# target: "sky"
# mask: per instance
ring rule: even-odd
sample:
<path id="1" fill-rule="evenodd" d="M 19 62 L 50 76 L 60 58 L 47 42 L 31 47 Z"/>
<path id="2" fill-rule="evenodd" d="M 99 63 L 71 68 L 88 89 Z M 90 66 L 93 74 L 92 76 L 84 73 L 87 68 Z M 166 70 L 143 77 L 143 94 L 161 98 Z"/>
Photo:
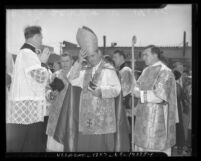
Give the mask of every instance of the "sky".
<path id="1" fill-rule="evenodd" d="M 168 5 L 162 9 L 6 9 L 6 50 L 14 54 L 18 52 L 25 40 L 23 31 L 26 26 L 34 25 L 38 25 L 42 27 L 43 41 L 44 44 L 54 47 L 54 51 L 59 54 L 60 41 L 68 41 L 77 44 L 76 39 L 76 34 L 79 27 L 86 26 L 92 29 L 97 35 L 99 42 L 99 46 L 103 46 L 103 36 L 106 35 L 106 46 L 111 46 L 111 42 L 116 42 L 118 46 L 131 46 L 132 38 L 135 34 L 137 38 L 136 46 L 144 46 L 152 44 L 160 46 L 182 46 L 183 42 L 183 32 L 186 31 L 186 40 L 190 46 L 192 41 L 191 4 L 181 4 L 179 5 Z"/>

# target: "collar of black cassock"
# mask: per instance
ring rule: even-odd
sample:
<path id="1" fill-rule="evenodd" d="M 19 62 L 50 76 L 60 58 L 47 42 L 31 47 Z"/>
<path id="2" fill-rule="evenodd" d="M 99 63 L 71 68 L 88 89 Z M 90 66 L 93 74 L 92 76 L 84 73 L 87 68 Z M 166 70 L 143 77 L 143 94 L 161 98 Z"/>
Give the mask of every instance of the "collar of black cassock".
<path id="1" fill-rule="evenodd" d="M 127 66 L 126 62 L 124 62 L 124 63 L 120 65 L 119 70 L 120 70 L 126 66 Z"/>
<path id="2" fill-rule="evenodd" d="M 36 53 L 36 48 L 33 46 L 27 43 L 24 43 L 22 47 L 20 48 L 21 50 L 24 49 L 29 49 L 35 53 Z M 41 66 L 47 68 L 48 70 L 47 64 L 43 63 L 41 63 Z"/>
<path id="3" fill-rule="evenodd" d="M 24 43 L 22 47 L 20 48 L 23 49 L 29 49 L 33 51 L 35 54 L 36 52 L 36 48 L 33 46 L 27 43 Z"/>

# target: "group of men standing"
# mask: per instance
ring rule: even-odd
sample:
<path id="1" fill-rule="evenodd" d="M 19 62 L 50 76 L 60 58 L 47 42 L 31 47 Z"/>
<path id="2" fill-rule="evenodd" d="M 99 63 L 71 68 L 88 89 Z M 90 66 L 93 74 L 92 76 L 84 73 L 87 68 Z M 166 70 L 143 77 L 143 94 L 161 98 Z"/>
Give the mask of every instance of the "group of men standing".
<path id="1" fill-rule="evenodd" d="M 121 51 L 115 51 L 113 57 L 116 68 L 111 64 L 105 61 L 101 51 L 98 47 L 98 40 L 96 35 L 91 29 L 84 27 L 78 29 L 76 37 L 78 43 L 81 49 L 78 60 L 73 63 L 72 59 L 69 55 L 70 64 L 67 70 L 61 70 L 59 76 L 56 76 L 47 69 L 45 65 L 50 54 L 47 49 L 38 52 L 42 43 L 42 37 L 41 28 L 36 26 L 30 26 L 25 29 L 24 33 L 26 41 L 16 58 L 9 94 L 6 119 L 7 131 L 7 152 L 22 152 L 26 151 L 33 152 L 46 152 L 46 140 L 49 147 L 56 142 L 60 146 L 58 151 L 73 152 L 129 152 L 131 148 L 129 135 L 134 135 L 135 151 L 149 151 L 164 152 L 171 157 L 171 147 L 175 146 L 176 136 L 175 126 L 178 121 L 176 84 L 174 76 L 171 70 L 160 60 L 161 52 L 159 48 L 153 45 L 148 46 L 143 52 L 142 56 L 147 66 L 137 80 L 133 77 L 132 70 L 125 63 L 125 54 Z M 46 87 L 55 81 L 55 76 L 60 80 L 56 84 L 56 98 L 50 107 L 47 128 L 43 118 L 48 114 L 46 110 L 47 104 Z M 135 110 L 135 124 L 133 125 L 126 116 L 129 110 Z M 137 101 L 135 108 L 130 105 L 129 100 L 132 92 Z M 45 138 L 46 131 L 48 135 L 48 142 Z M 89 64 L 83 66 L 84 60 Z M 131 130 L 131 126 L 134 126 L 134 131 Z M 64 88 L 59 87 L 64 83 Z M 65 62 L 65 54 L 63 58 Z"/>

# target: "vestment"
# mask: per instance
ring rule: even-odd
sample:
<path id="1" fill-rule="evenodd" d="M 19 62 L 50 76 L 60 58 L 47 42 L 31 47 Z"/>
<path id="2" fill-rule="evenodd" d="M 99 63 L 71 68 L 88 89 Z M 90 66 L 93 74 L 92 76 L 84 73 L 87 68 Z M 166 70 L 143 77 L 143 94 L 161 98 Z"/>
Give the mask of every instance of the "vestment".
<path id="1" fill-rule="evenodd" d="M 137 84 L 135 88 L 139 88 L 140 92 L 140 101 L 138 101 L 136 112 L 136 118 L 134 138 L 136 147 L 139 147 L 145 151 L 167 151 L 171 152 L 170 148 L 175 145 L 176 138 L 176 134 L 175 125 L 178 120 L 177 102 L 176 91 L 176 82 L 173 74 L 171 70 L 161 62 L 159 61 L 154 64 L 145 68 L 143 72 L 137 81 Z"/>
<path id="2" fill-rule="evenodd" d="M 20 151 L 40 152 L 45 150 L 45 130 L 44 117 L 46 113 L 45 87 L 50 75 L 49 74 L 46 68 L 42 67 L 40 61 L 35 52 L 36 49 L 32 45 L 25 43 L 22 47 L 20 51 L 17 56 L 14 68 L 13 77 L 11 86 L 10 97 L 8 104 L 6 116 L 7 136 L 7 151 L 15 152 Z"/>
<path id="3" fill-rule="evenodd" d="M 120 83 L 118 78 L 114 69 L 110 64 L 101 61 L 96 67 L 91 68 L 81 71 L 77 78 L 70 81 L 72 86 L 69 88 L 68 95 L 69 104 L 65 112 L 65 108 L 61 114 L 67 113 L 65 114 L 69 116 L 60 117 L 55 133 L 55 139 L 61 142 L 64 142 L 64 146 L 65 151 L 87 151 L 85 152 L 94 151 L 129 151 L 129 146 L 128 133 L 122 136 L 122 131 L 126 131 L 128 130 L 126 122 L 125 112 L 126 111 L 122 112 L 122 107 L 121 103 L 120 98 L 116 99 L 115 97 L 119 96 L 121 89 Z M 89 92 L 88 87 L 90 80 L 99 87 L 101 88 L 102 96 L 101 98 L 92 95 L 90 91 Z M 72 69 L 76 70 L 75 65 Z M 72 73 L 76 75 L 76 72 L 72 72 Z M 67 121 L 67 125 L 63 123 Z M 107 142 L 109 137 L 110 142 Z M 72 120 L 69 118 L 73 116 Z M 62 126 L 66 128 L 66 131 Z M 71 77 L 69 73 L 69 78 Z M 76 100 L 74 99 L 76 96 Z"/>

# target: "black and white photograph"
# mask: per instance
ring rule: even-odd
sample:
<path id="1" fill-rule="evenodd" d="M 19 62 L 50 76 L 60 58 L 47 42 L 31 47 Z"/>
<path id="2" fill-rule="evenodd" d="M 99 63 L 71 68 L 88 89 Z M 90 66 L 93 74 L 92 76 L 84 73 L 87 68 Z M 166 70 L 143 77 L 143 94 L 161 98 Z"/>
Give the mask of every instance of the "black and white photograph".
<path id="1" fill-rule="evenodd" d="M 169 157 L 181 157 L 192 156 L 192 57 L 193 53 L 192 44 L 192 4 L 167 4 L 159 8 L 65 8 L 7 8 L 5 12 L 6 20 L 6 108 L 5 118 L 6 130 L 6 155 L 10 153 L 41 153 L 45 155 L 76 152 L 83 153 L 117 153 L 121 152 L 130 153 L 159 153 Z"/>

